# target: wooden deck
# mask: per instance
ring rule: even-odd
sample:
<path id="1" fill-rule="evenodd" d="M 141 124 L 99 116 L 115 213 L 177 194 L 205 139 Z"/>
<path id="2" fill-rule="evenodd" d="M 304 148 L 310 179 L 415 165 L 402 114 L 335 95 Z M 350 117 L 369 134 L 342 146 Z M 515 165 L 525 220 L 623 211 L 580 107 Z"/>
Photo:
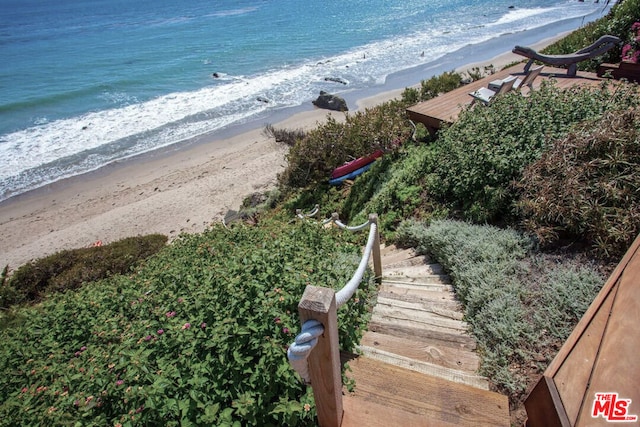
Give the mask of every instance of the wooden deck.
<path id="1" fill-rule="evenodd" d="M 447 276 L 443 274 L 441 266 L 431 263 L 427 257 L 416 256 L 413 250 L 400 250 L 391 247 L 382 249 L 383 279 L 368 330 L 361 340 L 359 348 L 361 355 L 350 359 L 347 375 L 355 380 L 355 393 L 344 390 L 342 427 L 435 426 L 509 426 L 508 397 L 489 391 L 489 380 L 477 374 L 480 359 L 475 352 L 476 342 L 467 332 L 467 327 Z"/>
<path id="2" fill-rule="evenodd" d="M 640 425 L 640 365 L 638 355 L 640 350 L 640 237 L 639 235 L 578 324 L 525 402 L 528 418 L 527 427 L 580 426 L 600 426 L 609 425 L 613 422 L 622 422 L 626 425 Z M 597 417 L 592 414 L 597 405 Z M 596 394 L 603 394 L 599 399 Z"/>
<path id="3" fill-rule="evenodd" d="M 482 87 L 487 87 L 490 81 L 504 78 L 511 74 L 523 78 L 525 74 L 523 70 L 525 63 L 521 63 L 492 75 L 471 83 L 427 101 L 422 102 L 407 108 L 407 114 L 412 121 L 423 124 L 433 136 L 445 123 L 452 123 L 456 121 L 461 110 L 473 100 L 468 94 Z M 576 77 L 567 77 L 565 69 L 545 67 L 540 75 L 533 83 L 534 91 L 544 79 L 555 78 L 559 87 L 566 88 L 576 85 L 598 85 L 602 79 L 593 73 L 578 72 Z M 523 89 L 523 92 L 529 89 Z"/>

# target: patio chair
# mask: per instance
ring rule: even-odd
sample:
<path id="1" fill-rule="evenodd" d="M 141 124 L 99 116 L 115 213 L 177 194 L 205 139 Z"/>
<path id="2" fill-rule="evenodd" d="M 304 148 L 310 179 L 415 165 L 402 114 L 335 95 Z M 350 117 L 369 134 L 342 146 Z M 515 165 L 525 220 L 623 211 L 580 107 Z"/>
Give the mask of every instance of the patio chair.
<path id="1" fill-rule="evenodd" d="M 523 71 L 527 72 L 535 60 L 551 66 L 568 66 L 567 73 L 567 77 L 575 77 L 577 70 L 577 63 L 600 56 L 621 42 L 620 38 L 610 35 L 604 35 L 592 44 L 571 54 L 559 55 L 547 55 L 541 54 L 529 47 L 515 46 L 511 52 L 530 58 Z"/>
<path id="2" fill-rule="evenodd" d="M 468 94 L 473 97 L 472 105 L 476 101 L 481 101 L 485 105 L 489 105 L 492 100 L 497 96 L 506 93 L 512 89 L 517 79 L 517 77 L 511 75 L 506 78 L 502 80 L 499 88 L 497 91 L 490 89 L 486 87 L 482 87 L 477 90 Z"/>
<path id="3" fill-rule="evenodd" d="M 532 90 L 534 81 L 541 72 L 544 66 L 540 66 L 530 69 L 526 74 L 523 79 L 517 78 L 516 79 L 513 85 L 513 90 L 519 91 L 524 87 L 528 86 L 530 90 Z M 502 84 L 503 80 L 498 79 L 492 81 L 488 84 L 488 88 L 495 91 L 499 90 L 499 89 Z"/>

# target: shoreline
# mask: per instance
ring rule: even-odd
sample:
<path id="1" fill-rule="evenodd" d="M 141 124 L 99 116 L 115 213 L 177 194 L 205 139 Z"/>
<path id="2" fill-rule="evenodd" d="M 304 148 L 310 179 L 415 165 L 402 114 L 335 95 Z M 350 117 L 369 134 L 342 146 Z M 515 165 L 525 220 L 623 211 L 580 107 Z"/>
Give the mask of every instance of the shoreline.
<path id="1" fill-rule="evenodd" d="M 0 202 L 0 269 L 7 265 L 13 270 L 25 263 L 63 250 L 90 246 L 98 240 L 106 244 L 126 237 L 155 233 L 167 235 L 171 240 L 183 233 L 202 232 L 211 224 L 221 219 L 228 210 L 238 208 L 245 197 L 255 192 L 263 192 L 275 186 L 277 174 L 284 169 L 286 149 L 263 134 L 264 120 L 259 118 L 215 134 L 198 137 L 187 143 L 145 154 L 111 164 L 92 172 L 58 181 Z M 419 85 L 421 81 L 441 72 L 431 66 L 431 75 L 421 67 L 390 76 L 384 86 L 365 91 L 341 94 L 357 112 L 400 96 L 404 88 Z M 341 121 L 345 114 L 317 109 L 309 105 L 275 112 L 269 117 L 274 127 L 307 130 L 326 120 L 329 115 Z M 492 64 L 498 69 L 509 63 L 525 59 L 504 50 L 504 39 L 496 42 L 503 52 L 488 59 L 473 54 L 467 61 L 458 57 L 459 65 L 443 70 L 463 72 L 473 67 Z M 568 30 L 551 36 L 548 29 L 537 36 L 543 40 L 528 45 L 539 49 L 562 37 Z"/>

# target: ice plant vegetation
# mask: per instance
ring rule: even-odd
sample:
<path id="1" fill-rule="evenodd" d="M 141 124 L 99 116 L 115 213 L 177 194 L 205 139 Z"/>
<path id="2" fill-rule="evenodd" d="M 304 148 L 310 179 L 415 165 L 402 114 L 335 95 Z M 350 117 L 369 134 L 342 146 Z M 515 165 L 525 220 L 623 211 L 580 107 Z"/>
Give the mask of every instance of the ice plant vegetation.
<path id="1" fill-rule="evenodd" d="M 314 398 L 289 365 L 285 354 L 292 335 L 300 330 L 297 305 L 307 283 L 336 288 L 342 287 L 356 268 L 362 244 L 348 241 L 357 237 L 310 223 L 290 224 L 286 221 L 262 220 L 259 227 L 236 225 L 228 229 L 218 225 L 202 235 L 182 236 L 134 273 L 84 285 L 76 291 L 54 294 L 35 307 L 17 309 L 16 324 L 0 328 L 0 368 L 0 426 L 29 425 L 165 425 L 244 425 L 315 425 Z M 340 308 L 341 348 L 352 351 L 368 313 L 366 305 L 354 304 Z M 369 301 L 374 283 L 368 280 L 358 297 Z"/>

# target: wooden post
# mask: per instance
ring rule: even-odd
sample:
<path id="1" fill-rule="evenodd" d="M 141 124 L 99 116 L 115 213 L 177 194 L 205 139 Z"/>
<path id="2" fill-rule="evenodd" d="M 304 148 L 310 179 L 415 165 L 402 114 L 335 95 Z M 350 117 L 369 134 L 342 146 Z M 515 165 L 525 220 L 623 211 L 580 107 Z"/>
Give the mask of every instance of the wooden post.
<path id="1" fill-rule="evenodd" d="M 311 352 L 308 359 L 310 375 L 318 417 L 319 427 L 340 427 L 343 414 L 342 391 L 342 383 L 338 337 L 337 312 L 335 294 L 332 289 L 307 285 L 298 307 L 302 325 L 308 320 L 313 319 L 322 323 L 324 327 L 324 334 L 319 338 L 317 346 Z"/>
<path id="2" fill-rule="evenodd" d="M 382 279 L 381 249 L 380 246 L 380 235 L 378 225 L 378 215 L 374 213 L 369 215 L 369 222 L 376 224 L 376 232 L 373 246 L 372 251 L 374 270 L 375 277 L 377 282 L 380 283 Z"/>

